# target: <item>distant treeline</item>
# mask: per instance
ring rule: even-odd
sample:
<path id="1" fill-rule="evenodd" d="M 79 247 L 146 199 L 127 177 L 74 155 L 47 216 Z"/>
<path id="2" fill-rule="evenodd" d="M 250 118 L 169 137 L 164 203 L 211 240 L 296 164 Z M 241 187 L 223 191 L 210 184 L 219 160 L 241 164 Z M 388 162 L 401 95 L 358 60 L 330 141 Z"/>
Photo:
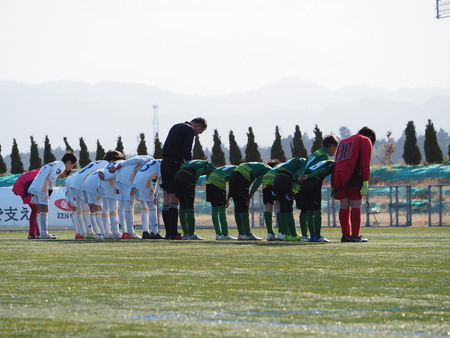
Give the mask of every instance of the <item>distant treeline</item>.
<path id="1" fill-rule="evenodd" d="M 243 162 L 257 161 L 261 162 L 276 159 L 283 162 L 292 157 L 305 157 L 321 147 L 324 135 L 316 124 L 313 133 L 313 137 L 309 137 L 307 133 L 302 133 L 297 124 L 293 135 L 282 139 L 277 125 L 275 129 L 272 147 L 258 147 L 252 127 L 248 127 L 247 138 L 247 143 L 243 148 L 237 145 L 233 131 L 228 133 L 228 142 L 224 143 L 216 128 L 213 135 L 213 145 L 211 149 L 203 149 L 198 135 L 195 139 L 193 147 L 193 159 L 207 159 L 217 166 L 228 164 L 239 164 Z M 402 136 L 396 142 L 389 131 L 384 139 L 379 134 L 373 149 L 373 163 L 388 165 L 395 163 L 404 163 L 408 165 L 414 165 L 438 163 L 449 163 L 450 151 L 450 135 L 441 128 L 437 133 L 432 122 L 429 119 L 425 129 L 425 135 L 417 137 L 414 122 L 409 121 Z M 102 159 L 105 153 L 105 149 L 97 139 L 97 147 L 95 151 L 89 151 L 83 138 L 79 138 L 77 151 L 70 144 L 65 136 L 63 139 L 65 147 L 52 148 L 48 134 L 44 141 L 44 147 L 39 147 L 34 138 L 30 135 L 30 153 L 20 153 L 18 144 L 14 138 L 10 155 L 2 157 L 2 149 L 0 144 L 0 174 L 15 174 L 41 167 L 45 164 L 61 158 L 66 150 L 74 151 L 79 156 L 79 166 L 82 167 L 94 160 Z M 115 148 L 123 153 L 128 157 L 136 155 L 151 155 L 156 158 L 161 158 L 162 148 L 162 143 L 157 133 L 152 143 L 152 154 L 148 150 L 145 133 L 141 133 L 139 143 L 136 149 L 125 149 L 120 135 L 118 136 Z M 338 138 L 343 139 L 351 135 L 350 130 L 345 126 L 340 128 Z M 111 148 L 107 147 L 106 151 Z"/>

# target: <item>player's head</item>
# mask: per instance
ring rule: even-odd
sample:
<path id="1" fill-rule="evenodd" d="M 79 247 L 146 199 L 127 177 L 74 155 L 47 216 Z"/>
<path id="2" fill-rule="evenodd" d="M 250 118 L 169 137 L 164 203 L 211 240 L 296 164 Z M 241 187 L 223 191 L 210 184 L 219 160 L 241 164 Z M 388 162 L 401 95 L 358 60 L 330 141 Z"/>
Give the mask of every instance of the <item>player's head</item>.
<path id="1" fill-rule="evenodd" d="M 197 118 L 192 119 L 190 123 L 194 130 L 196 136 L 202 133 L 203 133 L 203 131 L 207 129 L 207 123 L 205 119 L 201 117 L 197 117 Z"/>
<path id="2" fill-rule="evenodd" d="M 338 144 L 338 139 L 335 135 L 331 134 L 330 135 L 326 135 L 322 142 L 322 146 L 326 148 L 327 148 L 328 152 L 330 156 L 334 156 L 336 152 Z"/>
<path id="3" fill-rule="evenodd" d="M 105 155 L 103 159 L 104 160 L 110 162 L 111 162 L 123 159 L 124 158 L 123 154 L 119 151 L 115 150 L 109 150 Z"/>
<path id="4" fill-rule="evenodd" d="M 271 167 L 272 168 L 276 166 L 277 164 L 281 163 L 279 159 L 270 159 L 267 163 L 267 165 Z"/>
<path id="5" fill-rule="evenodd" d="M 74 165 L 78 162 L 78 158 L 77 157 L 74 153 L 70 151 L 66 151 L 63 157 L 62 157 L 61 161 L 65 163 L 70 162 Z"/>
<path id="6" fill-rule="evenodd" d="M 366 126 L 364 126 L 358 133 L 364 136 L 365 136 L 371 140 L 373 146 L 376 140 L 376 135 L 374 131 Z"/>

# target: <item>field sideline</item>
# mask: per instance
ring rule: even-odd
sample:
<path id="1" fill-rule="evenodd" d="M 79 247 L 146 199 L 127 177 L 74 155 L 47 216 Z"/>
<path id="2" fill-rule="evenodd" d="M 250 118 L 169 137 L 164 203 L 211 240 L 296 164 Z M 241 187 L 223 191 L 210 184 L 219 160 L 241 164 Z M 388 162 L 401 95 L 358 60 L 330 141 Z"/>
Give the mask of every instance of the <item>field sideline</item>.
<path id="1" fill-rule="evenodd" d="M 324 228 L 323 233 L 332 243 L 253 242 L 191 241 L 151 241 L 129 240 L 97 242 L 72 240 L 74 232 L 60 231 L 56 241 L 26 240 L 26 232 L 0 231 L 0 335 L 5 336 L 140 336 L 289 336 L 305 335 L 350 336 L 448 336 L 450 329 L 450 228 L 425 227 L 393 228 L 362 228 L 368 243 L 340 243 L 340 228 Z M 200 236 L 213 238 L 213 229 L 198 230 Z M 264 229 L 255 229 L 254 234 L 264 237 Z"/>

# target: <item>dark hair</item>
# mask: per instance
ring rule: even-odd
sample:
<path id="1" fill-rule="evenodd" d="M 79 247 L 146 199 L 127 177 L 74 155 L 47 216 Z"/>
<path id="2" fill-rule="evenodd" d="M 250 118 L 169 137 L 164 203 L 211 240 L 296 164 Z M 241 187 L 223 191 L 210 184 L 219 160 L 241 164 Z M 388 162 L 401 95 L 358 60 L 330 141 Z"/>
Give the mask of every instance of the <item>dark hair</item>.
<path id="1" fill-rule="evenodd" d="M 268 161 L 267 164 L 269 166 L 272 168 L 274 167 L 280 163 L 281 163 L 279 159 L 272 159 Z"/>
<path id="2" fill-rule="evenodd" d="M 366 126 L 364 126 L 358 133 L 369 138 L 371 140 L 372 146 L 375 143 L 376 139 L 376 135 L 374 131 Z"/>
<path id="3" fill-rule="evenodd" d="M 77 163 L 78 162 L 78 158 L 77 157 L 74 153 L 70 151 L 66 151 L 66 152 L 62 158 L 61 161 L 65 163 L 69 161 L 73 164 Z"/>
<path id="4" fill-rule="evenodd" d="M 207 128 L 207 122 L 204 118 L 200 117 L 197 117 L 190 121 L 201 125 L 204 130 L 208 129 Z"/>
<path id="5" fill-rule="evenodd" d="M 114 150 L 109 150 L 105 155 L 103 159 L 103 160 L 108 161 L 114 161 L 118 160 L 123 159 L 124 156 L 123 155 L 120 151 Z"/>
<path id="6" fill-rule="evenodd" d="M 325 137 L 322 142 L 322 146 L 327 148 L 333 145 L 337 146 L 339 141 L 338 142 L 338 138 L 335 135 L 331 134 L 326 136 Z"/>

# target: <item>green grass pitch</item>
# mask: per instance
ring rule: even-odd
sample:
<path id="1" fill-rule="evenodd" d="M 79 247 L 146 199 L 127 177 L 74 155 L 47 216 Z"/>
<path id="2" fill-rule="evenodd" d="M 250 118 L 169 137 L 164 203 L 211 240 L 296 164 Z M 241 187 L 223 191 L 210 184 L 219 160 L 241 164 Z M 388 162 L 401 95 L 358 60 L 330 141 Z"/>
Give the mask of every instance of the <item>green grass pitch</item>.
<path id="1" fill-rule="evenodd" d="M 171 337 L 236 336 L 261 337 L 310 335 L 374 337 L 385 336 L 448 336 L 450 329 L 450 228 L 363 228 L 363 235 L 369 239 L 369 243 L 340 243 L 340 228 L 325 228 L 322 233 L 333 242 L 328 244 L 313 243 L 192 241 L 74 241 L 72 231 L 57 232 L 58 241 L 26 240 L 26 232 L 0 231 L 0 336 L 144 336 Z M 198 230 L 200 236 L 213 239 L 213 230 Z M 264 229 L 255 229 L 255 235 L 264 236 Z"/>

